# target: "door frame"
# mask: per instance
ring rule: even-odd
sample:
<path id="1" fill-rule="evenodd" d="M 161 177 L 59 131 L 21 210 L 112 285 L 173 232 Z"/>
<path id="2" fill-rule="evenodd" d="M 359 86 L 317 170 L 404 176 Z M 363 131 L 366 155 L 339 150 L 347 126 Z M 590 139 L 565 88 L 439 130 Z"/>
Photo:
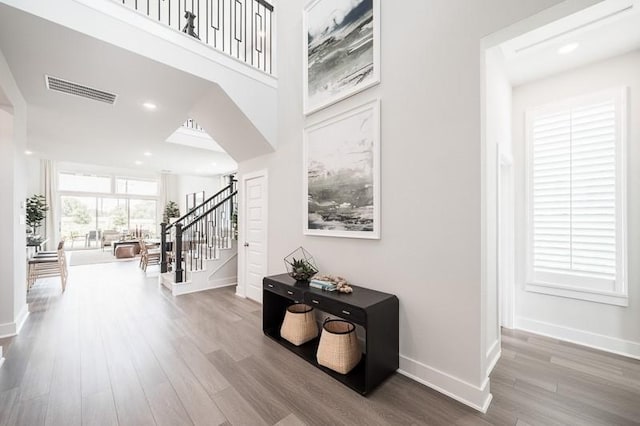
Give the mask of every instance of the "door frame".
<path id="1" fill-rule="evenodd" d="M 487 139 L 487 105 L 488 89 L 487 85 L 488 57 L 490 52 L 504 42 L 597 5 L 601 5 L 616 0 L 607 0 L 600 2 L 592 0 L 566 0 L 523 19 L 503 29 L 484 37 L 480 41 L 480 74 L 481 80 L 480 101 L 480 124 L 481 128 L 480 141 L 480 169 L 481 175 L 480 188 L 481 208 L 480 217 L 481 225 L 480 230 L 481 250 L 481 284 L 480 288 L 481 312 L 480 332 L 482 352 L 481 364 L 486 374 L 481 379 L 481 383 L 489 383 L 489 374 L 493 365 L 489 354 L 493 351 L 486 347 L 486 336 L 488 327 L 499 326 L 500 318 L 497 318 L 498 324 L 487 324 L 486 315 L 487 310 L 493 308 L 485 296 L 489 284 L 494 283 L 490 273 L 498 267 L 498 250 L 490 250 L 491 243 L 497 241 L 497 224 L 497 210 L 493 211 L 495 206 L 487 201 L 497 199 L 495 192 L 499 190 L 497 183 L 500 166 L 494 163 L 497 159 L 496 153 L 497 147 L 492 140 Z M 515 310 L 515 300 L 511 298 L 512 308 Z M 495 302 L 504 303 L 503 299 Z"/>
<path id="2" fill-rule="evenodd" d="M 264 194 L 265 213 L 264 248 L 265 256 L 266 260 L 265 265 L 266 269 L 264 273 L 268 275 L 268 204 L 268 170 L 267 168 L 241 174 L 239 178 L 240 182 L 238 189 L 238 213 L 238 284 L 236 288 L 236 296 L 244 298 L 247 298 L 246 267 L 246 254 L 244 244 L 246 228 L 246 192 L 245 190 L 247 182 L 252 179 L 263 177 L 265 189 Z"/>
<path id="3" fill-rule="evenodd" d="M 515 254 L 514 201 L 514 171 L 513 158 L 504 156 L 499 153 L 497 182 L 497 217 L 498 221 L 497 228 L 497 275 L 498 301 L 498 327 L 504 327 L 510 329 L 514 329 L 515 305 Z"/>

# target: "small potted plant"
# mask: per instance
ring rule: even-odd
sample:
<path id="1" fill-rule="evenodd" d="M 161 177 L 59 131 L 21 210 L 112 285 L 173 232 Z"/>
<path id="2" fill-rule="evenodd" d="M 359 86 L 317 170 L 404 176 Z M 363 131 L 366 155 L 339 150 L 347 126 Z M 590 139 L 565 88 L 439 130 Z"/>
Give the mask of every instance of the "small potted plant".
<path id="1" fill-rule="evenodd" d="M 180 213 L 179 208 L 176 202 L 172 201 L 169 201 L 165 207 L 163 219 L 164 223 L 172 223 L 171 219 L 176 219 L 180 217 Z"/>
<path id="2" fill-rule="evenodd" d="M 297 281 L 307 281 L 319 272 L 312 255 L 303 248 L 300 247 L 283 259 L 287 270 L 288 274 Z"/>
<path id="3" fill-rule="evenodd" d="M 46 213 L 49 209 L 45 196 L 34 194 L 34 195 L 26 199 L 26 223 L 28 227 L 27 232 L 29 234 L 28 239 L 35 242 L 39 241 L 40 238 L 37 234 L 37 228 L 40 227 L 46 217 Z"/>

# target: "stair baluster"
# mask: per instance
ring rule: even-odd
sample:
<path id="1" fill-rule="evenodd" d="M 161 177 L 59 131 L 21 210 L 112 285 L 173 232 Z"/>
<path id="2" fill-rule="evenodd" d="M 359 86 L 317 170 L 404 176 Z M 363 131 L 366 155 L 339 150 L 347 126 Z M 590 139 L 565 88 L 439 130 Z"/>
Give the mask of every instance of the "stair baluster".
<path id="1" fill-rule="evenodd" d="M 189 278 L 189 272 L 205 269 L 205 260 L 218 259 L 221 249 L 231 248 L 234 235 L 233 222 L 233 214 L 237 196 L 236 181 L 231 177 L 229 185 L 171 224 L 161 224 L 161 273 L 173 270 L 175 274 L 175 283 L 183 282 Z M 172 260 L 167 252 L 168 247 L 173 249 L 174 255 Z"/>

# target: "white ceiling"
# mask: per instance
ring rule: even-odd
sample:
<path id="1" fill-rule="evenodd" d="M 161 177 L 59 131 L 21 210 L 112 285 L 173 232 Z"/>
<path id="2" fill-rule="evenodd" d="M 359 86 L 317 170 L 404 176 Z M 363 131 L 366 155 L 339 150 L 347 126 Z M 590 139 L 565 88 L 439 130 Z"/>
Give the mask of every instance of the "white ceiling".
<path id="1" fill-rule="evenodd" d="M 234 171 L 237 165 L 230 156 L 223 152 L 178 145 L 166 141 L 183 123 L 192 107 L 212 87 L 212 83 L 4 5 L 0 3 L 0 47 L 28 105 L 28 148 L 37 156 L 50 159 L 107 166 L 131 168 L 156 172 L 169 170 L 173 173 L 211 175 Z M 50 75 L 117 94 L 117 102 L 112 105 L 46 90 L 44 74 Z M 148 100 L 159 106 L 155 111 L 148 111 L 141 106 Z M 150 152 L 152 156 L 144 156 L 144 152 Z"/>
<path id="2" fill-rule="evenodd" d="M 508 76 L 512 85 L 516 86 L 561 72 L 620 55 L 640 48 L 640 9 L 638 0 L 607 0 L 574 15 L 535 30 L 501 44 Z M 572 52 L 564 55 L 558 54 L 558 49 L 570 43 L 579 43 L 579 47 Z"/>

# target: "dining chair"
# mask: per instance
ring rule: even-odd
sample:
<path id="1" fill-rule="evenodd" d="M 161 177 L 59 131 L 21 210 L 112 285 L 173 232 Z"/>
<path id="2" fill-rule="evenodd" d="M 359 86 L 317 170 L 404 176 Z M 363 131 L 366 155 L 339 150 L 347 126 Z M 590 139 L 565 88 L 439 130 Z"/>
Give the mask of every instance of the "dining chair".
<path id="1" fill-rule="evenodd" d="M 64 240 L 60 241 L 56 252 L 41 252 L 35 255 L 28 260 L 28 270 L 27 291 L 35 284 L 36 280 L 40 278 L 60 276 L 61 280 L 62 291 L 65 291 L 67 282 L 68 272 L 66 257 L 64 250 Z"/>
<path id="2" fill-rule="evenodd" d="M 151 249 L 149 248 L 143 239 L 139 239 L 140 253 L 140 262 L 139 266 L 146 272 L 147 268 L 149 264 L 159 264 L 161 259 L 161 254 L 160 249 L 155 248 Z"/>

